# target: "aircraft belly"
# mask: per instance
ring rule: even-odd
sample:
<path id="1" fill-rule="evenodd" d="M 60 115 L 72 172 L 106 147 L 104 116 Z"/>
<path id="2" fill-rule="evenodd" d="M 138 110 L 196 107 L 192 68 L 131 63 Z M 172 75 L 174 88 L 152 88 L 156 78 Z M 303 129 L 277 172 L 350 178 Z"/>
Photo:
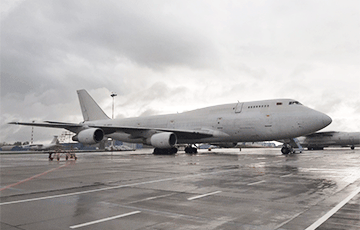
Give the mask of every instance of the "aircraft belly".
<path id="1" fill-rule="evenodd" d="M 131 135 L 126 133 L 120 132 L 115 132 L 115 133 L 108 135 L 106 135 L 106 136 L 111 138 L 117 140 L 125 142 L 136 143 L 143 143 L 143 138 L 131 138 Z"/>

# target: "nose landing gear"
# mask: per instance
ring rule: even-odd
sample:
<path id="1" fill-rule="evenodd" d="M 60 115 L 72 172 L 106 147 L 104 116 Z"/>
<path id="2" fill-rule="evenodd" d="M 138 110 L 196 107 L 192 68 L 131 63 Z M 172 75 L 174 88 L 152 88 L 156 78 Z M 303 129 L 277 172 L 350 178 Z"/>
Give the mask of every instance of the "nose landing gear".
<path id="1" fill-rule="evenodd" d="M 292 154 L 297 152 L 302 153 L 303 149 L 304 150 L 302 146 L 301 146 L 299 141 L 297 140 L 299 139 L 293 138 L 295 139 L 290 139 L 290 143 L 292 144 L 286 143 L 284 143 L 283 147 L 281 149 L 282 154 L 286 155 L 291 153 Z M 293 148 L 292 146 L 297 146 L 297 148 Z"/>

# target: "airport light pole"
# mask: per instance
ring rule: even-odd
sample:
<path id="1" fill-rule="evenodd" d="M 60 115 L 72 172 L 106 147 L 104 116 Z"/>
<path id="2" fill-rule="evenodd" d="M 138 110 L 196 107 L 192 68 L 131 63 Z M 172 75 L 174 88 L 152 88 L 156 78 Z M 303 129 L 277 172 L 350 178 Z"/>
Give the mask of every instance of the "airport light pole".
<path id="1" fill-rule="evenodd" d="M 112 119 L 114 119 L 114 104 L 115 96 L 117 96 L 117 94 L 113 92 L 112 93 L 110 96 L 111 96 L 113 100 L 112 107 Z M 111 150 L 113 150 L 114 146 L 114 141 L 112 138 L 111 146 Z"/>
<path id="2" fill-rule="evenodd" d="M 32 126 L 31 137 L 31 142 L 30 140 L 31 143 L 29 144 L 33 144 L 34 128 L 34 126 Z M 33 123 L 36 121 L 34 120 L 31 122 Z"/>
<path id="3" fill-rule="evenodd" d="M 117 94 L 113 92 L 112 93 L 110 96 L 113 98 L 112 109 L 112 119 L 114 119 L 114 100 L 116 95 L 117 97 Z"/>

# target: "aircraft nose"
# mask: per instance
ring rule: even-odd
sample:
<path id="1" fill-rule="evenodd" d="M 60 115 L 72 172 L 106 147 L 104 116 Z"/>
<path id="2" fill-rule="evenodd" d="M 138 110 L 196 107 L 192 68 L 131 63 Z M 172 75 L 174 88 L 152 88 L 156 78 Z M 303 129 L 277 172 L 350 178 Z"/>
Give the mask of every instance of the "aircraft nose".
<path id="1" fill-rule="evenodd" d="M 321 119 L 324 126 L 325 127 L 329 125 L 332 121 L 331 117 L 327 116 L 329 115 L 323 114 L 322 113 Z"/>

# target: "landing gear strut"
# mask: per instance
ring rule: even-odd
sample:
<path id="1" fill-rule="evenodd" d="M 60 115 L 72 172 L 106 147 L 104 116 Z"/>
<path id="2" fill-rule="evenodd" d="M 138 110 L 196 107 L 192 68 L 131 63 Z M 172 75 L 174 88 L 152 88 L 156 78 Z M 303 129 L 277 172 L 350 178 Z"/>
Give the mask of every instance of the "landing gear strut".
<path id="1" fill-rule="evenodd" d="M 286 143 L 285 142 L 281 150 L 282 154 L 286 155 L 290 153 L 292 154 L 297 152 L 295 151 L 298 151 L 298 153 L 302 153 L 303 149 L 304 150 L 299 141 L 297 138 L 294 138 L 290 140 L 290 143 L 292 144 Z M 297 146 L 297 148 L 293 148 L 293 146 Z"/>

